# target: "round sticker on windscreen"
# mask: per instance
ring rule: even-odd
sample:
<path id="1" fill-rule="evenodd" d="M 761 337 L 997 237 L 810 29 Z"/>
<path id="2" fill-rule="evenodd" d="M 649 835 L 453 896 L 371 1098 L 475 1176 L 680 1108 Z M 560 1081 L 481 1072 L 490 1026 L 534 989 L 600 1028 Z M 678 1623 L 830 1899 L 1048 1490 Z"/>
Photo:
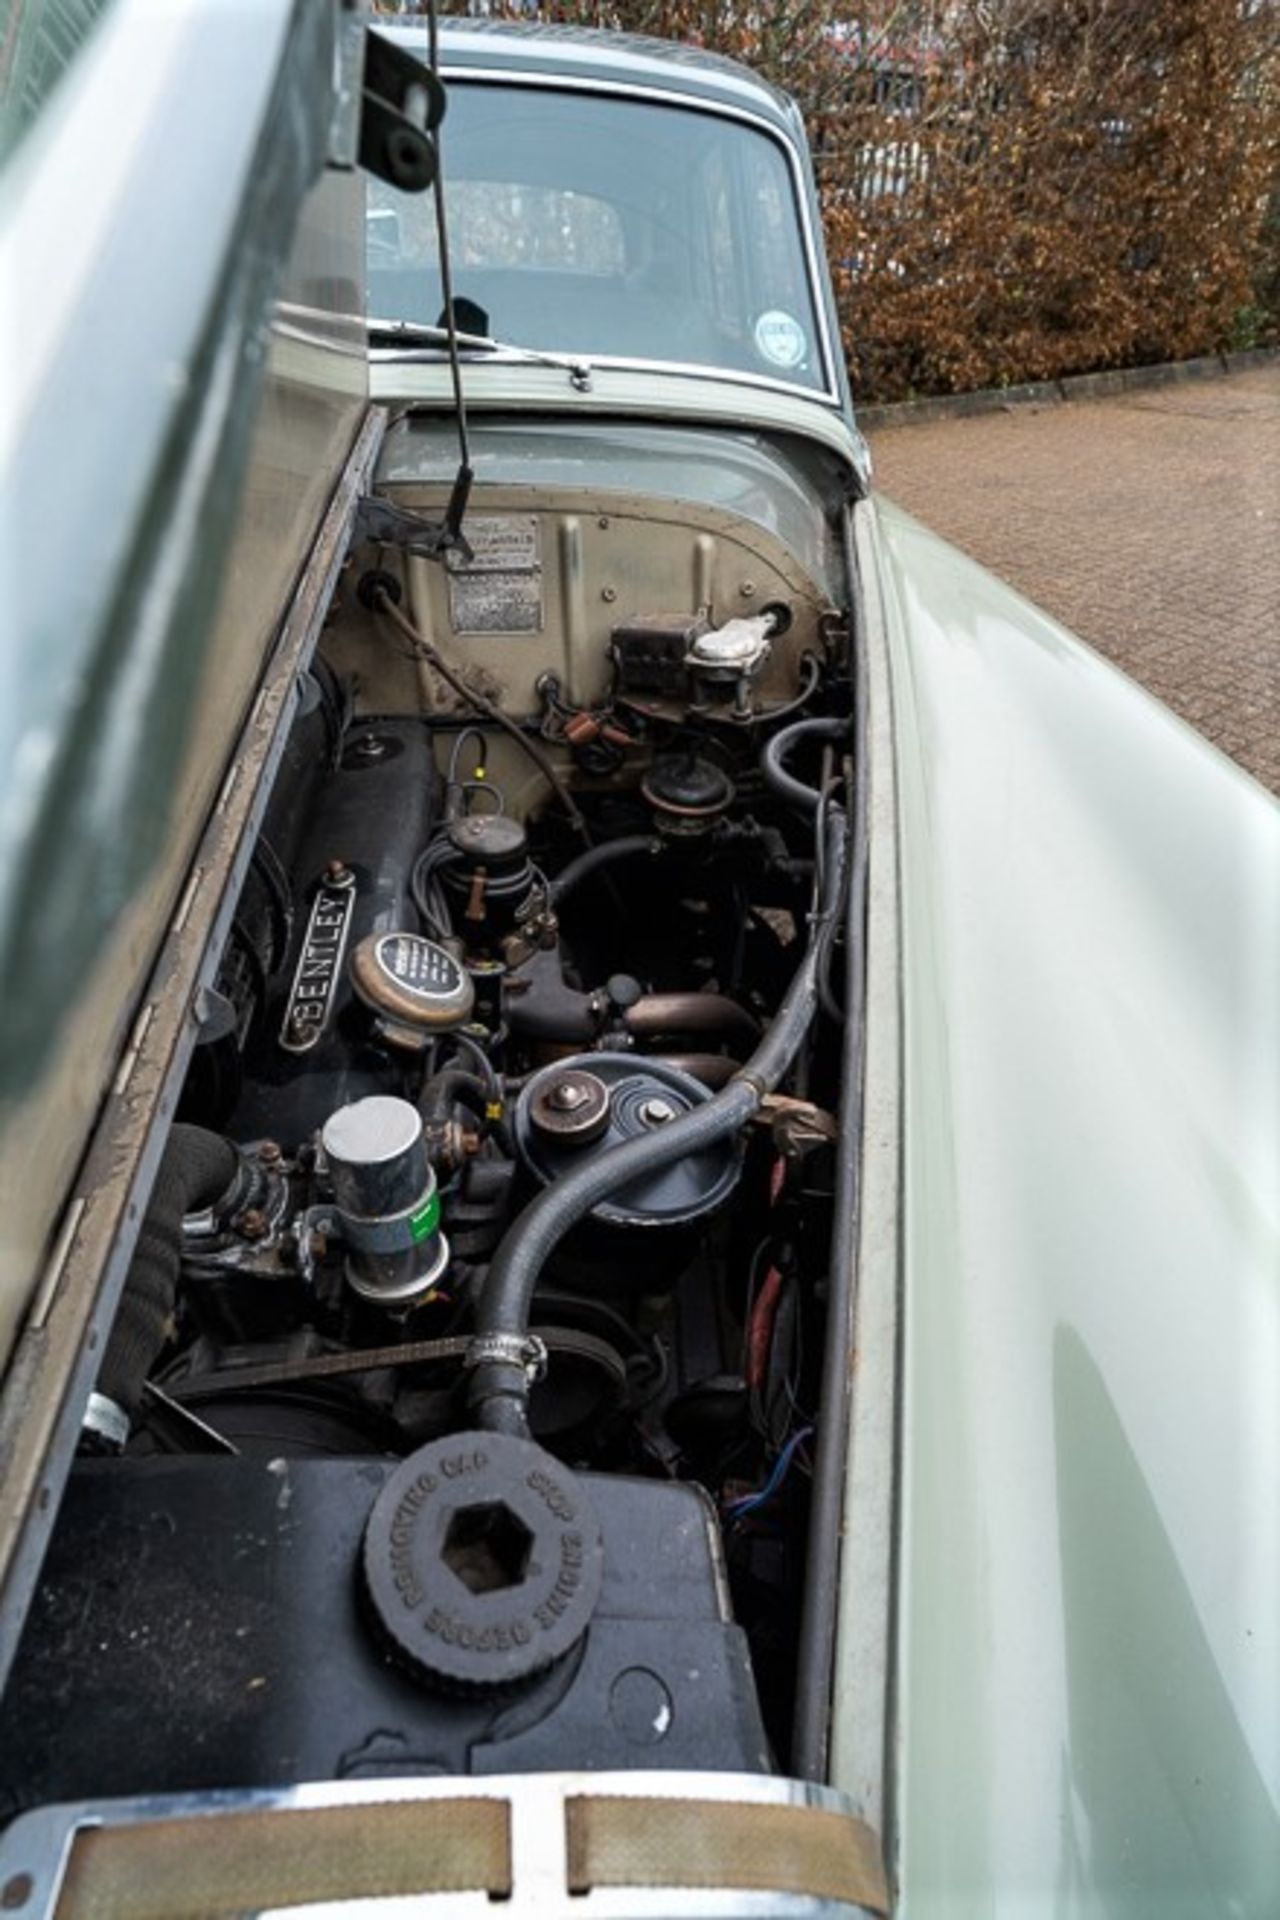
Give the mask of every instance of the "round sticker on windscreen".
<path id="1" fill-rule="evenodd" d="M 760 354 L 774 365 L 789 369 L 799 366 L 807 351 L 807 340 L 803 329 L 797 320 L 784 310 L 768 310 L 757 319 L 754 331 L 755 343 Z"/>

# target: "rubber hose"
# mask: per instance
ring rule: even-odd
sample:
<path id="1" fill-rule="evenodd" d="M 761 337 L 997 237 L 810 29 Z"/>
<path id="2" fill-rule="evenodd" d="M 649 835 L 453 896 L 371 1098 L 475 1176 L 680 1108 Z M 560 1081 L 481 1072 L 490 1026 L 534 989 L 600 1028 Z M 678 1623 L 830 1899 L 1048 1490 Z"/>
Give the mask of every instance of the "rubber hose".
<path id="1" fill-rule="evenodd" d="M 454 1103 L 466 1105 L 481 1119 L 485 1118 L 490 1094 L 484 1082 L 478 1075 L 461 1068 L 445 1068 L 436 1073 L 425 1083 L 419 1101 L 419 1109 L 424 1119 L 449 1119 Z"/>
<path id="2" fill-rule="evenodd" d="M 742 1062 L 730 1056 L 710 1053 L 665 1053 L 652 1057 L 657 1063 L 688 1074 L 713 1090 L 721 1089 L 737 1074 L 742 1071 Z"/>
<path id="3" fill-rule="evenodd" d="M 145 1384 L 168 1339 L 175 1308 L 180 1267 L 183 1217 L 218 1200 L 229 1190 L 236 1176 L 239 1158 L 231 1141 L 198 1127 L 176 1123 L 171 1130 L 149 1202 L 97 1382 L 97 1391 L 121 1409 L 133 1425 L 141 1405 Z"/>
<path id="4" fill-rule="evenodd" d="M 455 1031 L 445 1036 L 450 1044 L 472 1062 L 475 1073 L 481 1078 L 489 1092 L 491 1100 L 500 1100 L 501 1090 L 496 1071 L 491 1060 L 476 1038 L 467 1032 Z"/>
<path id="5" fill-rule="evenodd" d="M 514 1151 L 506 1123 L 492 1110 L 502 1105 L 496 1082 L 491 1089 L 480 1075 L 455 1067 L 438 1070 L 425 1084 L 419 1097 L 419 1110 L 428 1129 L 451 1119 L 453 1106 L 457 1103 L 468 1108 L 482 1128 L 505 1154 Z"/>
<path id="6" fill-rule="evenodd" d="M 549 887 L 549 900 L 552 907 L 558 909 L 566 898 L 594 873 L 618 861 L 643 854 L 658 857 L 667 850 L 667 843 L 653 834 L 643 835 L 638 834 L 621 836 L 584 852 L 562 869 Z"/>
<path id="7" fill-rule="evenodd" d="M 658 1130 L 608 1150 L 561 1177 L 532 1201 L 502 1238 L 483 1285 L 477 1309 L 477 1337 L 522 1337 L 527 1331 L 534 1292 L 544 1265 L 567 1231 L 621 1187 L 733 1135 L 746 1125 L 791 1065 L 815 1014 L 819 972 L 832 931 L 831 910 L 840 896 L 844 840 L 844 816 L 834 812 L 828 828 L 827 895 L 815 920 L 807 951 L 760 1045 L 727 1088 Z M 472 1371 L 468 1398 L 480 1427 L 517 1434 L 527 1433 L 528 1379 L 518 1359 L 483 1359 Z"/>
<path id="8" fill-rule="evenodd" d="M 820 800 L 819 790 L 799 780 L 786 769 L 784 761 L 795 747 L 805 741 L 848 741 L 851 723 L 838 719 L 806 719 L 794 723 L 771 737 L 762 750 L 761 768 L 766 784 L 780 797 L 810 813 L 816 813 Z"/>
<path id="9" fill-rule="evenodd" d="M 658 1131 L 627 1142 L 555 1181 L 526 1208 L 501 1242 L 482 1288 L 477 1315 L 477 1334 L 522 1334 L 527 1326 L 534 1288 L 547 1260 L 567 1231 L 622 1184 L 658 1170 L 675 1158 L 709 1147 L 743 1127 L 756 1111 L 760 1097 L 753 1085 L 740 1081 Z M 526 1436 L 528 1383 L 523 1367 L 511 1361 L 484 1361 L 472 1370 L 468 1398 L 479 1427 Z"/>

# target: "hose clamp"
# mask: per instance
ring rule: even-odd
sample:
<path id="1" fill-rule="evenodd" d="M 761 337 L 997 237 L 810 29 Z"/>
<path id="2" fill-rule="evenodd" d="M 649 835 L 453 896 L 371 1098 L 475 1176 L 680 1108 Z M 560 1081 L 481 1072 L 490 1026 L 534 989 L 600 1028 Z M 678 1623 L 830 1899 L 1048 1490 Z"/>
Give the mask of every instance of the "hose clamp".
<path id="1" fill-rule="evenodd" d="M 474 1336 L 469 1342 L 463 1361 L 464 1368 L 469 1371 L 491 1364 L 518 1368 L 524 1372 L 527 1384 L 533 1386 L 543 1379 L 547 1371 L 548 1354 L 545 1342 L 537 1335 L 494 1332 Z"/>
<path id="2" fill-rule="evenodd" d="M 765 1076 L 752 1070 L 750 1061 L 732 1075 L 728 1085 L 741 1085 L 746 1087 L 754 1094 L 758 1107 L 768 1095 L 771 1089 L 771 1083 Z"/>

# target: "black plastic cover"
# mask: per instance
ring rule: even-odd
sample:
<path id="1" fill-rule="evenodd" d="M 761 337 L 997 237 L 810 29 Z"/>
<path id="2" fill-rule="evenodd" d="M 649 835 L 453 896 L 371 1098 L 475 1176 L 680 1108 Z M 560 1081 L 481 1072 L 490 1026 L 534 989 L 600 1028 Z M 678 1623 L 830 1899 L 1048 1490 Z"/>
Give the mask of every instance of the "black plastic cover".
<path id="1" fill-rule="evenodd" d="M 365 1613 L 358 1568 L 367 1516 L 396 1461 L 189 1458 L 80 1463 L 74 1471 L 0 1715 L 0 1818 L 38 1804 L 89 1797 L 407 1774 L 636 1767 L 771 1770 L 745 1637 L 729 1619 L 713 1519 L 706 1497 L 693 1487 L 610 1476 L 579 1475 L 602 1525 L 603 1579 L 592 1622 L 576 1648 L 547 1672 L 509 1693 L 452 1699 L 429 1690 L 387 1658 Z"/>
<path id="2" fill-rule="evenodd" d="M 686 661 L 691 645 L 708 627 L 702 615 L 681 614 L 640 616 L 611 628 L 610 645 L 620 692 L 650 694 L 682 699 L 688 695 L 689 677 Z"/>

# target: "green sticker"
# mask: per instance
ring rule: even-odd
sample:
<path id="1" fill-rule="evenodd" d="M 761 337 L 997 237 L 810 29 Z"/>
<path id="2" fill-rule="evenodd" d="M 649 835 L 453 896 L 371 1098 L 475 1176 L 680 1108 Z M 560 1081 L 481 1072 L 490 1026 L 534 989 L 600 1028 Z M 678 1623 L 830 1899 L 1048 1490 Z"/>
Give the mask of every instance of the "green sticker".
<path id="1" fill-rule="evenodd" d="M 416 1244 L 438 1229 L 441 1209 L 439 1191 L 433 1193 L 419 1210 L 409 1218 L 409 1228 L 412 1239 Z"/>

